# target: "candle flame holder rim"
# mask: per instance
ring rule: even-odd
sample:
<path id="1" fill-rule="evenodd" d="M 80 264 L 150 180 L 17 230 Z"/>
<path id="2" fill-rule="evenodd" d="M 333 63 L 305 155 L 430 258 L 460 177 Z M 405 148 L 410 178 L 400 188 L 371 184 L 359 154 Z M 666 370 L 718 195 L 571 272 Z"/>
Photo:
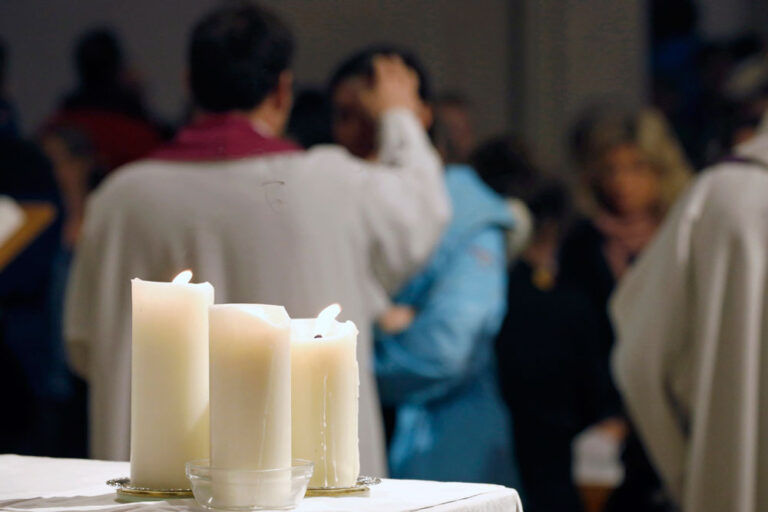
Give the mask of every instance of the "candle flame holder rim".
<path id="1" fill-rule="evenodd" d="M 129 477 L 121 477 L 108 480 L 105 484 L 116 489 L 116 493 L 120 496 L 135 498 L 164 499 L 185 498 L 189 498 L 193 497 L 191 488 L 154 489 L 145 487 L 133 486 Z"/>

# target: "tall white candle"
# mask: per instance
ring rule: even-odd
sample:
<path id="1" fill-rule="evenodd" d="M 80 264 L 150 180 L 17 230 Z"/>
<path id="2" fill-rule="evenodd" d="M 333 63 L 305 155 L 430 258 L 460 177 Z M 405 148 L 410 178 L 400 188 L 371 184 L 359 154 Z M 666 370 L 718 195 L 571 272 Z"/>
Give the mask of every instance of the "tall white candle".
<path id="1" fill-rule="evenodd" d="M 208 308 L 214 301 L 214 289 L 209 283 L 191 284 L 192 272 L 184 271 L 172 283 L 132 280 L 132 383 L 131 406 L 131 483 L 136 486 L 160 489 L 189 488 L 189 483 L 185 474 L 185 462 L 207 457 L 209 452 L 208 371 Z"/>
<path id="2" fill-rule="evenodd" d="M 210 314 L 211 466 L 230 469 L 268 469 L 287 468 L 291 466 L 291 398 L 290 319 L 283 306 L 229 304 L 211 306 Z"/>
<path id="3" fill-rule="evenodd" d="M 291 323 L 292 391 L 293 433 L 293 456 L 314 461 L 314 472 L 310 483 L 310 487 L 350 487 L 355 485 L 359 472 L 358 419 L 359 375 L 356 351 L 358 329 L 352 322 L 341 323 L 335 320 L 340 310 L 336 304 L 326 309 L 315 319 L 295 319 Z"/>

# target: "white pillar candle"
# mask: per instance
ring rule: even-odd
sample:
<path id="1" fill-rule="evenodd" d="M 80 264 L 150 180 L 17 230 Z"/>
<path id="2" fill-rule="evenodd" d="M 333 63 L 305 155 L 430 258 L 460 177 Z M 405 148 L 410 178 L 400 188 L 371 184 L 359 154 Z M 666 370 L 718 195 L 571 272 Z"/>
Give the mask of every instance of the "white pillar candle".
<path id="1" fill-rule="evenodd" d="M 359 472 L 358 419 L 359 373 L 356 352 L 358 330 L 352 321 L 341 323 L 335 320 L 340 311 L 338 304 L 325 309 L 316 319 L 296 319 L 291 322 L 293 445 L 293 457 L 314 461 L 314 472 L 310 483 L 310 487 L 350 487 L 355 485 Z"/>
<path id="2" fill-rule="evenodd" d="M 283 306 L 228 304 L 211 306 L 210 311 L 210 379 L 211 413 L 211 465 L 216 468 L 237 469 L 268 469 L 287 468 L 291 466 L 291 400 L 290 319 Z"/>
<path id="3" fill-rule="evenodd" d="M 209 452 L 208 371 L 208 309 L 214 299 L 214 289 L 209 283 L 191 284 L 192 272 L 184 271 L 172 283 L 132 280 L 132 368 L 130 472 L 132 485 L 157 489 L 190 488 L 185 473 L 185 462 L 207 457 Z"/>

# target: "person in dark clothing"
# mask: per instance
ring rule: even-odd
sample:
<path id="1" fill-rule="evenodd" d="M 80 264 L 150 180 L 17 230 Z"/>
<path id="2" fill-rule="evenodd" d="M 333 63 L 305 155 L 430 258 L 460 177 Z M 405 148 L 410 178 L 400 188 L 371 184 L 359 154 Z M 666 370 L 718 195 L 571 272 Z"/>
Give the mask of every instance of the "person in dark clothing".
<path id="1" fill-rule="evenodd" d="M 124 114 L 133 118 L 149 120 L 149 117 L 138 90 L 125 79 L 125 65 L 123 51 L 116 35 L 110 29 L 100 28 L 87 32 L 81 36 L 76 45 L 74 57 L 78 82 L 77 88 L 63 99 L 62 106 L 66 109 L 97 109 Z"/>
<path id="2" fill-rule="evenodd" d="M 60 223 L 55 223 L 47 229 L 18 256 L 0 271 L 0 385 L 0 398 L 11 413 L 0 424 L 0 451 L 15 453 L 36 452 L 40 445 L 37 433 L 41 396 L 46 394 L 46 387 L 42 381 L 48 372 L 46 343 L 53 330 L 50 316 L 48 291 L 53 278 L 53 260 L 59 245 Z M 17 201 L 42 200 L 55 204 L 59 202 L 49 163 L 33 144 L 9 136 L 0 138 L 0 193 Z"/>
<path id="3" fill-rule="evenodd" d="M 557 282 L 557 250 L 571 210 L 569 190 L 560 180 L 542 175 L 531 162 L 523 145 L 516 138 L 504 137 L 487 142 L 474 153 L 472 160 L 481 176 L 499 193 L 524 200 L 533 216 L 533 234 L 517 260 L 509 268 L 508 311 L 496 343 L 497 357 L 502 393 L 514 419 L 514 438 L 526 511 L 538 512 L 578 512 L 582 510 L 581 499 L 572 477 L 572 440 L 582 429 L 599 419 L 599 406 L 608 380 L 607 369 L 599 365 L 595 316 L 582 294 Z"/>
<path id="4" fill-rule="evenodd" d="M 680 146 L 661 115 L 650 109 L 634 111 L 607 106 L 588 109 L 575 125 L 571 140 L 574 160 L 581 173 L 587 216 L 576 223 L 565 238 L 560 254 L 560 279 L 563 284 L 582 293 L 587 299 L 586 304 L 597 319 L 598 362 L 602 368 L 608 369 L 615 336 L 607 311 L 608 300 L 616 284 L 650 241 L 668 209 L 685 186 L 691 173 Z M 661 485 L 630 424 L 622 456 L 625 469 L 625 480 L 609 499 L 607 510 L 619 512 L 669 510 L 669 501 L 664 499 Z M 609 391 L 600 407 L 602 417 L 616 419 L 625 417 L 619 393 L 611 379 Z"/>
<path id="5" fill-rule="evenodd" d="M 86 33 L 78 40 L 74 55 L 78 84 L 75 90 L 64 98 L 59 109 L 45 125 L 44 131 L 62 127 L 77 129 L 86 134 L 95 148 L 99 159 L 97 164 L 108 172 L 117 167 L 146 155 L 163 141 L 162 132 L 147 112 L 137 84 L 128 78 L 122 50 L 116 35 L 110 29 L 96 29 Z"/>
<path id="6" fill-rule="evenodd" d="M 57 262 L 62 250 L 62 202 L 51 164 L 36 145 L 23 139 L 14 131 L 0 131 L 0 195 L 7 196 L 18 202 L 45 202 L 56 210 L 56 218 L 37 237 L 0 271 L 0 399 L 8 413 L 0 424 L 0 453 L 16 453 L 30 455 L 82 457 L 86 455 L 84 385 L 74 381 L 67 365 L 62 342 L 60 321 L 61 310 L 56 292 Z"/>
<path id="7" fill-rule="evenodd" d="M 600 377 L 600 369 L 596 364 L 597 349 L 594 345 L 596 322 L 580 293 L 561 285 L 548 286 L 529 255 L 524 252 L 522 258 L 511 268 L 509 276 L 509 310 L 497 346 L 503 393 L 515 419 L 514 435 L 527 512 L 574 512 L 582 510 L 582 503 L 572 476 L 572 443 L 577 434 L 599 418 L 596 403 L 601 393 L 600 385 L 605 379 Z"/>
<path id="8" fill-rule="evenodd" d="M 72 382 L 65 360 L 53 297 L 51 293 L 56 271 L 55 262 L 60 250 L 62 223 L 58 217 L 34 241 L 0 271 L 0 350 L 3 354 L 0 364 L 2 379 L 14 381 L 1 386 L 3 403 L 10 403 L 11 414 L 0 425 L 0 451 L 38 455 L 56 455 L 62 447 L 58 441 L 62 409 L 57 409 L 72 397 Z M 50 163 L 34 144 L 12 137 L 0 137 L 0 194 L 10 197 L 19 202 L 42 201 L 54 206 L 58 214 L 62 206 Z"/>

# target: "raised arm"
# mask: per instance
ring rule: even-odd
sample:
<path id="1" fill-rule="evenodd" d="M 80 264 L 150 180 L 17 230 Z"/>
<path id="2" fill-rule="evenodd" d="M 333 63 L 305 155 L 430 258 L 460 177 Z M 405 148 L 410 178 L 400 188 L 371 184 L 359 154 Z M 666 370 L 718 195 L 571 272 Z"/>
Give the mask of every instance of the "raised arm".
<path id="1" fill-rule="evenodd" d="M 415 114 L 418 110 L 417 80 L 414 73 L 406 67 L 399 58 L 380 57 L 374 62 L 375 74 L 371 87 L 362 92 L 361 101 L 372 117 L 379 120 L 379 163 L 365 166 L 358 179 L 360 207 L 367 232 L 371 238 L 372 250 L 377 261 L 380 279 L 386 280 L 386 286 L 391 290 L 398 286 L 426 260 L 439 239 L 450 215 L 449 201 L 445 189 L 442 164 L 423 127 Z"/>

